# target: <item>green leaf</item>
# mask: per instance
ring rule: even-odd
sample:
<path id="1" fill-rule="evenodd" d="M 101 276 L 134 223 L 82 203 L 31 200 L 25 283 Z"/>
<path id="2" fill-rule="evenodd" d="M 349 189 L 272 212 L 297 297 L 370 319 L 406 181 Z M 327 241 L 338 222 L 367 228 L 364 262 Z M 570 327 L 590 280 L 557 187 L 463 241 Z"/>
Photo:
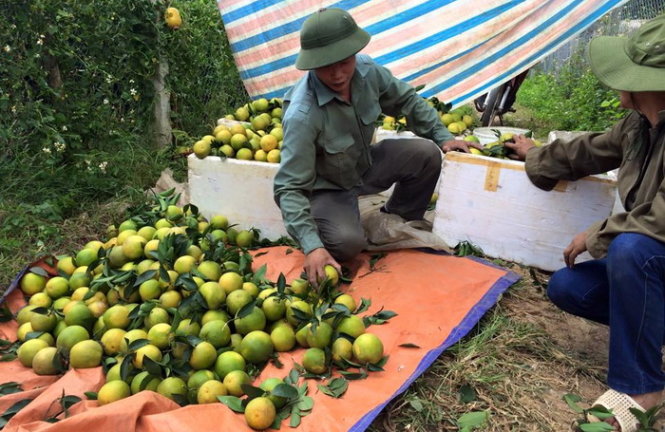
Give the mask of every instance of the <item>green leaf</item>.
<path id="1" fill-rule="evenodd" d="M 0 416 L 6 419 L 8 419 L 13 416 L 17 413 L 23 408 L 30 403 L 33 399 L 23 399 L 16 402 L 8 408 Z"/>
<path id="2" fill-rule="evenodd" d="M 361 300 L 360 304 L 357 308 L 353 313 L 358 314 L 366 311 L 371 305 L 371 299 L 361 298 Z"/>
<path id="3" fill-rule="evenodd" d="M 476 429 L 480 427 L 485 424 L 489 417 L 489 413 L 486 411 L 476 411 L 463 414 L 462 416 L 457 419 L 457 424 L 460 429 L 465 429 L 469 431 Z"/>
<path id="4" fill-rule="evenodd" d="M 369 267 L 370 271 L 376 270 L 375 269 L 376 264 L 381 258 L 385 257 L 385 253 L 380 253 L 371 255 L 369 263 Z"/>
<path id="5" fill-rule="evenodd" d="M 36 267 L 31 267 L 29 270 L 29 272 L 45 277 L 49 278 L 49 275 L 47 271 L 41 267 L 40 267 L 34 266 Z"/>
<path id="6" fill-rule="evenodd" d="M 274 387 L 270 393 L 275 396 L 283 397 L 290 400 L 298 398 L 299 394 L 297 388 L 291 385 L 285 383 L 281 383 Z"/>
<path id="7" fill-rule="evenodd" d="M 0 395 L 4 395 L 21 392 L 23 390 L 20 384 L 12 381 L 13 382 L 7 382 L 0 385 Z"/>
<path id="8" fill-rule="evenodd" d="M 254 309 L 256 305 L 256 301 L 253 301 L 245 305 L 239 310 L 238 311 L 236 315 L 237 318 L 243 318 L 249 315 Z"/>
<path id="9" fill-rule="evenodd" d="M 586 413 L 591 415 L 599 419 L 604 420 L 609 418 L 614 417 L 614 415 L 611 409 L 607 409 L 607 408 L 599 405 L 591 407 L 588 411 L 587 409 Z"/>
<path id="10" fill-rule="evenodd" d="M 150 344 L 150 341 L 147 339 L 137 339 L 133 341 L 128 345 L 128 351 L 133 352 L 137 350 L 142 347 Z"/>
<path id="11" fill-rule="evenodd" d="M 422 348 L 418 345 L 413 343 L 402 343 L 404 344 L 400 344 L 399 347 L 408 348 Z"/>
<path id="12" fill-rule="evenodd" d="M 584 432 L 607 432 L 615 430 L 613 426 L 608 423 L 604 422 L 596 422 L 592 423 L 583 423 L 578 425 L 579 429 Z"/>
<path id="13" fill-rule="evenodd" d="M 157 377 L 161 376 L 162 371 L 162 367 L 156 362 L 148 356 L 144 356 L 143 359 L 143 369 L 147 371 L 150 375 L 157 376 Z"/>
<path id="14" fill-rule="evenodd" d="M 86 396 L 88 400 L 97 400 L 98 394 L 99 393 L 95 392 L 87 391 L 89 392 L 84 392 L 85 397 Z"/>
<path id="15" fill-rule="evenodd" d="M 134 284 L 136 286 L 140 285 L 144 282 L 153 278 L 157 272 L 156 270 L 147 270 L 139 275 L 136 280 Z"/>
<path id="16" fill-rule="evenodd" d="M 630 406 L 629 410 L 637 419 L 640 424 L 644 426 L 648 426 L 651 420 L 647 414 L 647 413 L 639 409 Z"/>
<path id="17" fill-rule="evenodd" d="M 348 388 L 348 380 L 343 377 L 338 377 L 332 379 L 328 381 L 326 385 L 322 384 L 318 384 L 318 388 L 325 394 L 332 397 L 337 398 L 341 397 L 345 393 Z"/>
<path id="18" fill-rule="evenodd" d="M 357 380 L 364 379 L 368 377 L 367 373 L 364 371 L 358 372 L 340 371 L 340 374 L 349 380 Z"/>
<path id="19" fill-rule="evenodd" d="M 250 400 L 255 398 L 264 396 L 266 392 L 266 391 L 258 387 L 253 386 L 249 384 L 242 384 L 241 387 L 243 391 L 248 397 Z"/>
<path id="20" fill-rule="evenodd" d="M 297 408 L 302 412 L 303 411 L 308 411 L 312 410 L 314 406 L 314 399 L 308 396 L 302 396 L 300 400 L 299 400 L 297 404 Z"/>
<path id="21" fill-rule="evenodd" d="M 127 381 L 131 372 L 133 368 L 132 361 L 135 355 L 136 354 L 129 354 L 131 355 L 126 355 L 123 360 L 120 367 L 120 376 L 123 381 Z"/>
<path id="22" fill-rule="evenodd" d="M 460 401 L 463 403 L 469 403 L 475 400 L 476 400 L 476 393 L 475 389 L 468 384 L 465 384 L 460 387 L 459 392 Z"/>
<path id="23" fill-rule="evenodd" d="M 70 409 L 69 408 L 73 405 L 81 401 L 81 398 L 77 396 L 73 395 L 66 395 L 66 396 L 61 397 L 60 402 L 64 410 Z"/>
<path id="24" fill-rule="evenodd" d="M 301 421 L 301 416 L 299 411 L 298 411 L 297 407 L 294 407 L 291 413 L 291 416 L 289 425 L 291 428 L 295 428 L 299 426 Z"/>
<path id="25" fill-rule="evenodd" d="M 299 380 L 300 374 L 296 368 L 293 368 L 289 373 L 287 377 L 283 381 L 287 384 L 293 385 L 296 386 Z"/>
<path id="26" fill-rule="evenodd" d="M 417 412 L 421 412 L 424 408 L 422 401 L 419 398 L 415 397 L 409 400 L 409 402 L 410 406 Z"/>
<path id="27" fill-rule="evenodd" d="M 254 284 L 259 285 L 266 281 L 265 276 L 265 275 L 267 271 L 267 266 L 268 265 L 264 264 L 253 274 L 252 281 Z"/>
<path id="28" fill-rule="evenodd" d="M 241 399 L 235 396 L 217 396 L 218 400 L 223 404 L 227 406 L 234 411 L 240 413 L 244 413 L 244 407 Z"/>
<path id="29" fill-rule="evenodd" d="M 581 414 L 585 411 L 577 404 L 581 401 L 581 397 L 577 395 L 568 393 L 570 394 L 565 394 L 562 398 L 571 409 L 575 412 L 579 414 Z"/>

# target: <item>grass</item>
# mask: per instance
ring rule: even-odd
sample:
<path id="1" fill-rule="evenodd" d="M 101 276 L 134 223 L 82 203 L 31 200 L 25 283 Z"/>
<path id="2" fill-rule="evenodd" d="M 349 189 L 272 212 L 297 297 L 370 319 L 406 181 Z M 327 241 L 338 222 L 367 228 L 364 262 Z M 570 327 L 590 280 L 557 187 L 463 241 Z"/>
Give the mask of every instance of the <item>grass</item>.
<path id="1" fill-rule="evenodd" d="M 484 411 L 490 415 L 487 423 L 479 430 L 488 431 L 562 431 L 569 426 L 574 416 L 560 399 L 564 393 L 584 394 L 589 398 L 594 397 L 596 388 L 602 388 L 603 370 L 570 352 L 565 352 L 543 325 L 533 322 L 523 313 L 525 302 L 536 307 L 532 310 L 545 311 L 555 319 L 561 319 L 562 315 L 546 299 L 542 290 L 525 269 L 514 266 L 514 270 L 525 273 L 522 281 L 518 282 L 463 340 L 449 349 L 403 394 L 390 403 L 371 426 L 370 431 L 458 431 L 457 420 L 465 413 Z"/>
<path id="2" fill-rule="evenodd" d="M 23 206 L 19 203 L 5 202 L 0 207 L 0 268 L 0 287 L 5 289 L 22 268 L 44 255 L 57 255 L 75 252 L 81 248 L 90 240 L 103 238 L 107 226 L 121 219 L 125 210 L 133 201 L 128 198 L 121 198 L 102 203 L 91 202 L 86 206 L 86 210 L 68 219 L 53 221 L 43 214 L 36 213 L 31 207 Z"/>

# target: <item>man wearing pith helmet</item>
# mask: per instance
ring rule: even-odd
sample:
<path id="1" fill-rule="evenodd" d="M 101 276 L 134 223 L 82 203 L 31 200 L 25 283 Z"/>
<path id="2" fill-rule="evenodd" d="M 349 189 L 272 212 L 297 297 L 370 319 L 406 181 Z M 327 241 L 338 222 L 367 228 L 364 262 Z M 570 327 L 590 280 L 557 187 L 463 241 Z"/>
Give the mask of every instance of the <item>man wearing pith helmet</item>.
<path id="1" fill-rule="evenodd" d="M 395 184 L 394 192 L 381 211 L 397 214 L 406 220 L 422 219 L 440 174 L 442 151 L 459 150 L 468 152 L 468 142 L 456 140 L 441 123 L 435 110 L 407 84 L 394 77 L 389 70 L 377 64 L 369 56 L 358 53 L 370 42 L 370 35 L 357 25 L 349 13 L 343 10 L 331 8 L 320 10 L 307 18 L 300 31 L 301 46 L 296 63 L 297 69 L 309 71 L 284 96 L 284 138 L 280 167 L 274 182 L 275 199 L 280 207 L 287 230 L 292 237 L 299 242 L 306 256 L 304 268 L 312 283 L 324 277 L 323 267 L 328 264 L 340 269 L 340 262 L 351 259 L 368 245 L 361 225 L 357 199 L 359 195 L 377 193 Z M 388 139 L 370 146 L 377 120 L 382 112 L 392 116 L 406 115 L 408 127 L 417 135 L 428 139 Z"/>
<path id="2" fill-rule="evenodd" d="M 616 212 L 575 236 L 563 253 L 567 267 L 554 273 L 549 282 L 548 295 L 556 305 L 568 312 L 609 326 L 609 363 L 607 383 L 610 388 L 593 403 L 612 410 L 613 418 L 605 420 L 623 432 L 642 430 L 633 410 L 646 411 L 664 402 L 665 376 L 662 365 L 662 346 L 665 341 L 665 14 L 642 25 L 631 37 L 596 37 L 590 42 L 588 53 L 592 71 L 604 85 L 619 92 L 622 107 L 631 111 L 608 132 L 587 134 L 568 142 L 558 140 L 541 148 L 534 147 L 532 141 L 522 136 L 516 137 L 514 144 L 507 143 L 521 158 L 526 159 L 526 172 L 533 183 L 542 189 L 551 190 L 559 180 L 576 180 L 582 177 L 618 169 L 618 192 L 625 211 Z M 595 259 L 576 264 L 577 255 L 587 250 Z"/>

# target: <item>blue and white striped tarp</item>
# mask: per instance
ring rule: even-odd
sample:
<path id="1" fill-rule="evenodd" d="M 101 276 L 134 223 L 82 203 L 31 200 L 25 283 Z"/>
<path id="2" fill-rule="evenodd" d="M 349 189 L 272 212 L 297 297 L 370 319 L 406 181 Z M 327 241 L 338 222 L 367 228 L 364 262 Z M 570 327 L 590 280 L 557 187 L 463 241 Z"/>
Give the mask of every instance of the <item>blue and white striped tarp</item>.
<path id="1" fill-rule="evenodd" d="M 607 13 L 628 0 L 460 0 L 345 0 L 333 1 L 311 0 L 219 0 L 218 4 L 235 59 L 245 86 L 252 97 L 279 97 L 304 74 L 293 67 L 299 48 L 299 31 L 306 17 L 323 7 L 336 7 L 348 10 L 360 25 L 372 35 L 372 41 L 363 51 L 391 70 L 393 74 L 415 86 L 426 85 L 420 94 L 426 97 L 437 96 L 440 100 L 460 105 L 498 85 L 530 67 Z"/>

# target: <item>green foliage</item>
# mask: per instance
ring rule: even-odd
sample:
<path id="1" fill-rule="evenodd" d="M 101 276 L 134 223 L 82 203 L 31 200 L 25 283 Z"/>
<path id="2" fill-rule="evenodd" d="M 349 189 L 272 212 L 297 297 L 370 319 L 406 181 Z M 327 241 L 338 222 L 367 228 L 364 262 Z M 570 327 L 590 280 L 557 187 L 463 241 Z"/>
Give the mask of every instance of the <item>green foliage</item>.
<path id="1" fill-rule="evenodd" d="M 183 26 L 176 31 L 165 31 L 160 34 L 161 51 L 168 58 L 169 70 L 167 77 L 167 86 L 171 92 L 172 126 L 179 131 L 184 131 L 189 137 L 198 137 L 210 133 L 219 117 L 248 102 L 249 98 L 241 82 L 215 2 L 208 0 L 171 1 L 170 5 L 179 9 L 183 20 Z M 179 144 L 187 145 L 193 143 L 195 138 Z"/>
<path id="2" fill-rule="evenodd" d="M 521 106 L 528 108 L 532 113 L 536 122 L 547 124 L 550 130 L 575 130 L 602 131 L 612 126 L 615 122 L 626 114 L 619 106 L 616 92 L 606 88 L 601 84 L 588 67 L 574 61 L 569 63 L 555 74 L 537 73 L 530 75 L 521 86 L 517 96 L 517 103 Z"/>
<path id="3" fill-rule="evenodd" d="M 67 239 L 71 233 L 62 230 L 62 221 L 97 209 L 110 198 L 132 199 L 155 181 L 164 167 L 171 166 L 180 180 L 186 172 L 184 159 L 172 160 L 173 149 L 157 149 L 153 141 L 154 78 L 161 59 L 170 64 L 166 82 L 171 95 L 171 112 L 175 144 L 208 131 L 217 118 L 246 102 L 247 97 L 234 66 L 216 3 L 208 0 L 195 0 L 169 3 L 165 0 L 99 0 L 85 1 L 16 0 L 0 2 L 0 12 L 4 19 L 0 34 L 0 177 L 0 282 L 8 282 L 19 268 L 38 255 L 69 247 L 79 239 Z M 167 5 L 180 8 L 184 24 L 177 30 L 170 29 L 162 19 Z M 96 220 L 104 219 L 103 215 L 90 214 L 83 224 Z"/>
<path id="4" fill-rule="evenodd" d="M 0 8 L 7 24 L 0 28 L 0 44 L 4 58 L 0 65 L 0 145 L 3 149 L 0 159 L 0 176 L 4 177 L 2 199 L 43 207 L 41 213 L 51 212 L 50 220 L 66 217 L 83 201 L 111 197 L 132 178 L 140 184 L 148 179 L 137 176 L 137 172 L 154 175 L 154 171 L 138 168 L 153 156 L 147 137 L 150 128 L 153 93 L 150 79 L 154 72 L 157 52 L 153 42 L 158 33 L 154 7 L 150 1 L 119 0 L 101 3 L 65 1 L 61 2 L 20 0 L 15 2 L 4 2 Z"/>

